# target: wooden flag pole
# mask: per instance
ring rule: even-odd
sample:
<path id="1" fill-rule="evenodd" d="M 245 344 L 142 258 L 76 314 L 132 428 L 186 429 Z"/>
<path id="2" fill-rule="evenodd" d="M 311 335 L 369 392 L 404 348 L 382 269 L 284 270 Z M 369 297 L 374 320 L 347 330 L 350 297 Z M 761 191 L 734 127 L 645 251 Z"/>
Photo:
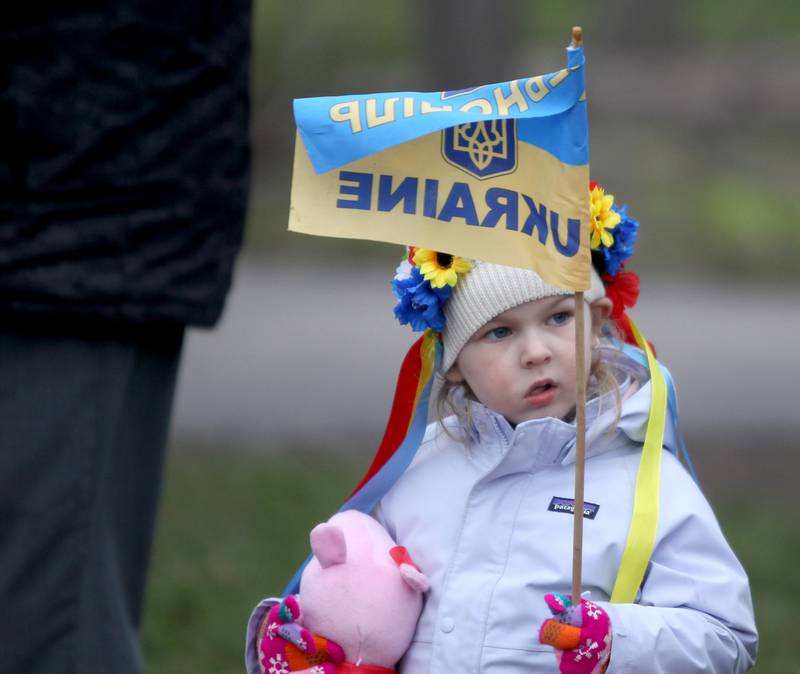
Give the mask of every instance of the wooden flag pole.
<path id="1" fill-rule="evenodd" d="M 583 40 L 582 27 L 578 26 L 574 26 L 572 29 L 572 36 L 571 47 L 575 48 L 583 46 Z"/>
<path id="2" fill-rule="evenodd" d="M 577 389 L 576 406 L 576 456 L 574 508 L 572 595 L 574 605 L 580 601 L 581 592 L 584 491 L 586 423 L 585 419 L 586 403 L 585 345 L 584 292 L 575 292 L 575 342 Z M 576 25 L 572 30 L 572 47 L 581 47 L 583 42 L 582 28 Z"/>
<path id="3" fill-rule="evenodd" d="M 584 498 L 585 440 L 586 374 L 585 369 L 585 347 L 584 292 L 575 292 L 575 342 L 577 387 L 576 408 L 576 453 L 573 544 L 573 564 L 572 587 L 573 602 L 579 601 L 581 584 Z"/>

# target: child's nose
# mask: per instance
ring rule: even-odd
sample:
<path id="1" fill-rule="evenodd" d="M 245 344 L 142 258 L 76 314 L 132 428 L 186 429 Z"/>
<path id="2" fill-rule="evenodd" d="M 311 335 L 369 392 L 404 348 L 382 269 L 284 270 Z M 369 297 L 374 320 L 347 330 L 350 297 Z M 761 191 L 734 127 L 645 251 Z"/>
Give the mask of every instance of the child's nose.
<path id="1" fill-rule="evenodd" d="M 544 363 L 550 359 L 552 354 L 546 342 L 535 336 L 526 336 L 524 340 L 521 356 L 523 367 L 528 367 Z"/>

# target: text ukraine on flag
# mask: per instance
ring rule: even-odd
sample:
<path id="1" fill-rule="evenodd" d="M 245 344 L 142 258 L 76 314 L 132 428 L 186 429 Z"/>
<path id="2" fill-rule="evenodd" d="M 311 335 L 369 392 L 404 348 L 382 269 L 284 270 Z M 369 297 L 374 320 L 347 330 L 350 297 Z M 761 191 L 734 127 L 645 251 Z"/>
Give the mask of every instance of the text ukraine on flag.
<path id="1" fill-rule="evenodd" d="M 405 177 L 393 190 L 391 175 L 340 171 L 339 198 L 336 203 L 338 208 L 352 208 L 382 212 L 392 212 L 402 201 L 402 213 L 416 216 L 420 205 L 423 217 L 434 218 L 447 223 L 459 217 L 466 225 L 478 225 L 482 227 L 494 227 L 505 222 L 506 229 L 521 232 L 530 236 L 535 232 L 541 244 L 546 244 L 549 235 L 553 236 L 553 243 L 560 253 L 567 257 L 575 256 L 579 247 L 580 221 L 573 218 L 568 219 L 565 241 L 560 241 L 560 217 L 558 212 L 550 209 L 548 226 L 548 210 L 546 204 L 537 205 L 529 195 L 498 187 L 489 188 L 482 193 L 485 206 L 488 210 L 481 220 L 469 184 L 462 182 L 452 183 L 440 209 L 439 206 L 439 180 L 425 178 L 423 190 L 420 194 L 418 177 Z M 520 221 L 520 202 L 526 210 Z M 377 196 L 372 185 L 377 176 Z"/>
<path id="2" fill-rule="evenodd" d="M 555 73 L 462 90 L 427 93 L 410 92 L 304 99 L 294 101 L 299 140 L 296 144 L 289 228 L 294 231 L 331 236 L 376 240 L 421 246 L 499 263 L 536 269 L 548 282 L 578 291 L 589 287 L 588 131 L 584 87 L 582 48 L 568 49 L 568 67 Z"/>

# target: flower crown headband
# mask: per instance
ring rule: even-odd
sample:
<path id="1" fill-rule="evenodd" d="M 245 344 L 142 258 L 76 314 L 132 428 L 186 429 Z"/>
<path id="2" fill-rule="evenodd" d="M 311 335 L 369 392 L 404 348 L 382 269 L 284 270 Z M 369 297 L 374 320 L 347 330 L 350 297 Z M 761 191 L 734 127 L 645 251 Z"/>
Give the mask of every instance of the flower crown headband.
<path id="1" fill-rule="evenodd" d="M 626 309 L 634 307 L 638 299 L 640 283 L 638 276 L 633 272 L 624 271 L 625 262 L 633 255 L 640 223 L 627 215 L 627 205 L 616 206 L 613 195 L 607 194 L 599 183 L 593 180 L 590 184 L 590 244 L 592 263 L 604 283 L 606 295 L 613 303 L 611 317 L 626 342 L 636 344 Z M 392 280 L 392 289 L 398 301 L 394 308 L 394 314 L 402 325 L 409 324 L 414 332 L 421 332 L 427 329 L 440 333 L 444 329 L 446 321 L 443 309 L 460 277 L 472 270 L 472 262 L 465 258 L 423 248 L 409 247 Z"/>

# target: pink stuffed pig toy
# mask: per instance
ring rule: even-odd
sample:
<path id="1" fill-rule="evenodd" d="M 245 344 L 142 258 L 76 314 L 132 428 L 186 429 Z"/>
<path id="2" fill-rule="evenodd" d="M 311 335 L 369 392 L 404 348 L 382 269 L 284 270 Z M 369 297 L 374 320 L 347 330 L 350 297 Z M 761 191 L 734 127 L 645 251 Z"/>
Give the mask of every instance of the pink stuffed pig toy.
<path id="1" fill-rule="evenodd" d="M 430 587 L 427 578 L 415 565 L 405 548 L 397 546 L 382 526 L 368 515 L 351 510 L 336 514 L 327 522 L 314 527 L 310 535 L 313 556 L 302 574 L 297 602 L 284 600 L 278 605 L 267 606 L 262 602 L 251 617 L 246 656 L 249 674 L 296 672 L 336 672 L 340 674 L 390 674 L 411 642 L 422 607 L 422 594 Z M 298 643 L 303 650 L 309 667 L 296 666 Z M 319 646 L 329 656 L 325 664 L 314 658 Z M 254 654 L 258 660 L 258 669 L 251 666 Z M 286 649 L 283 656 L 276 655 L 276 649 Z M 257 629 L 252 629 L 255 620 L 262 625 Z M 275 662 L 287 663 L 284 667 L 275 667 Z M 344 662 L 339 652 L 337 645 L 343 650 Z"/>

